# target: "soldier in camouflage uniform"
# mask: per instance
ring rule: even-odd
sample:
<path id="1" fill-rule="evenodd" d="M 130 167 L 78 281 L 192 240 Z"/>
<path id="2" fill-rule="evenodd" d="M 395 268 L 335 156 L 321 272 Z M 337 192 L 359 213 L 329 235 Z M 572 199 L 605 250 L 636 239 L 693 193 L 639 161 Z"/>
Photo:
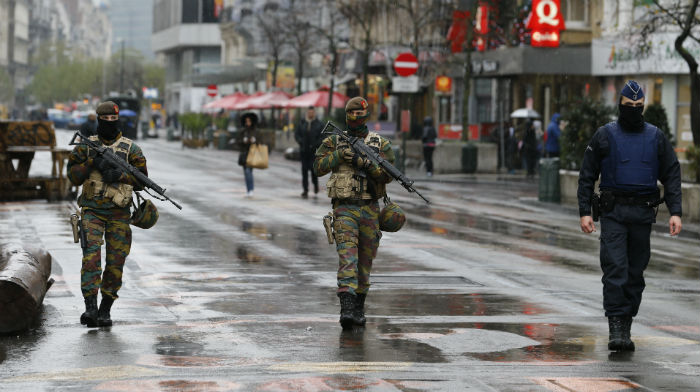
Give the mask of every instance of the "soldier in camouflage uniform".
<path id="1" fill-rule="evenodd" d="M 386 195 L 386 185 L 393 179 L 379 167 L 355 153 L 350 146 L 334 135 L 324 139 L 315 156 L 314 171 L 320 177 L 330 172 L 331 176 L 327 183 L 327 192 L 332 202 L 334 220 L 333 224 L 336 247 L 339 257 L 339 268 L 337 274 L 338 295 L 341 304 L 340 323 L 345 330 L 355 325 L 363 326 L 366 321 L 364 314 L 364 304 L 370 285 L 370 274 L 381 236 L 378 220 L 380 209 L 378 201 Z M 393 163 L 394 155 L 389 141 L 373 132 L 369 132 L 365 124 L 369 116 L 367 101 L 361 97 L 355 97 L 348 101 L 346 108 L 347 132 L 353 136 L 362 137 L 367 145 L 375 149 L 387 160 Z"/>
<path id="2" fill-rule="evenodd" d="M 83 249 L 81 276 L 81 288 L 86 308 L 80 319 L 81 323 L 91 327 L 112 325 L 110 310 L 122 283 L 122 273 L 126 257 L 129 253 L 132 239 L 130 224 L 130 206 L 133 190 L 139 190 L 136 179 L 112 165 L 84 144 L 77 145 L 70 155 L 67 170 L 70 181 L 77 186 L 82 185 L 82 191 L 78 201 L 81 211 L 82 222 L 87 238 L 87 247 Z M 97 108 L 98 122 L 97 135 L 89 138 L 113 150 L 115 154 L 147 175 L 146 160 L 140 148 L 129 139 L 123 137 L 118 127 L 119 121 L 119 108 L 114 102 L 108 101 L 100 104 Z M 106 245 L 106 260 L 104 273 L 101 269 L 101 247 L 104 238 Z M 97 305 L 97 291 L 101 291 L 102 299 L 98 310 Z"/>

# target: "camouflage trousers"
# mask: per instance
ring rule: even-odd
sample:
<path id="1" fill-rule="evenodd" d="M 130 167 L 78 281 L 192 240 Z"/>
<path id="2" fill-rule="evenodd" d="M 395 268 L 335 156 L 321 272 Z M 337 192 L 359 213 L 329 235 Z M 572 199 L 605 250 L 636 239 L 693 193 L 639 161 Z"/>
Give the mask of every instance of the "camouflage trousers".
<path id="1" fill-rule="evenodd" d="M 98 210 L 83 208 L 82 213 L 83 226 L 85 230 L 87 239 L 87 246 L 83 251 L 81 275 L 81 290 L 84 297 L 95 296 L 100 289 L 103 296 L 108 296 L 114 299 L 118 297 L 117 293 L 122 284 L 122 273 L 126 258 L 130 252 L 132 233 L 129 224 L 130 213 L 129 209 L 104 209 Z M 101 246 L 106 241 L 106 260 L 104 274 L 101 269 Z"/>
<path id="2" fill-rule="evenodd" d="M 337 274 L 338 293 L 347 292 L 358 294 L 366 294 L 370 286 L 370 276 L 373 259 L 375 258 L 382 234 L 379 228 L 378 217 L 380 211 L 378 201 L 366 205 L 338 204 L 334 210 L 334 226 L 336 247 L 339 257 L 339 266 Z"/>

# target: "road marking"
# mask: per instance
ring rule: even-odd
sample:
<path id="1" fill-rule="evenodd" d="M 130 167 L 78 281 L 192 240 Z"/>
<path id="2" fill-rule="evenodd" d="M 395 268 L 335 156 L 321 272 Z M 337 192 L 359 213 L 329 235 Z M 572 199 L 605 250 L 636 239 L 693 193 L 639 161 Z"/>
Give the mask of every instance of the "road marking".
<path id="1" fill-rule="evenodd" d="M 413 362 L 299 362 L 295 363 L 285 363 L 273 365 L 268 368 L 271 370 L 294 372 L 310 372 L 333 373 L 358 373 L 384 371 L 394 371 L 404 369 L 413 365 Z"/>
<path id="2" fill-rule="evenodd" d="M 104 380 L 150 376 L 150 377 L 163 375 L 164 373 L 160 371 L 138 366 L 126 365 L 118 366 L 96 367 L 90 368 L 65 370 L 56 372 L 38 373 L 5 379 L 4 381 L 17 382 L 48 381 L 85 381 Z"/>
<path id="3" fill-rule="evenodd" d="M 118 381 L 111 381 L 102 383 L 96 386 L 94 390 L 103 391 L 123 392 L 134 391 L 208 391 L 213 392 L 238 390 L 242 387 L 239 383 L 224 381 L 201 381 L 179 380 L 122 380 Z"/>
<path id="4" fill-rule="evenodd" d="M 640 389 L 640 385 L 625 379 L 619 378 L 587 378 L 565 377 L 555 377 L 551 378 L 546 377 L 542 378 L 529 378 L 534 382 L 545 387 L 551 391 L 560 392 L 573 392 L 577 391 L 596 392 L 606 392 L 617 391 L 627 389 Z"/>

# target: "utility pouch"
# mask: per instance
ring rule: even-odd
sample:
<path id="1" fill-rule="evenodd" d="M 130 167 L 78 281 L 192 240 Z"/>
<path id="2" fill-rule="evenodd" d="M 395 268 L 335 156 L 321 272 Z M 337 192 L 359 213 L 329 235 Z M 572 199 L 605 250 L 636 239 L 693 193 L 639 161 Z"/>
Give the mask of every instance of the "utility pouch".
<path id="1" fill-rule="evenodd" d="M 615 204 L 615 197 L 613 193 L 611 192 L 607 192 L 603 191 L 600 195 L 600 211 L 603 213 L 607 213 L 611 212 L 614 208 Z"/>
<path id="2" fill-rule="evenodd" d="M 328 241 L 329 245 L 334 243 L 333 228 L 333 217 L 332 212 L 323 217 L 323 223 L 327 236 Z"/>
<path id="3" fill-rule="evenodd" d="M 598 222 L 600 215 L 600 198 L 599 194 L 595 193 L 593 193 L 591 200 L 592 218 L 594 222 Z"/>

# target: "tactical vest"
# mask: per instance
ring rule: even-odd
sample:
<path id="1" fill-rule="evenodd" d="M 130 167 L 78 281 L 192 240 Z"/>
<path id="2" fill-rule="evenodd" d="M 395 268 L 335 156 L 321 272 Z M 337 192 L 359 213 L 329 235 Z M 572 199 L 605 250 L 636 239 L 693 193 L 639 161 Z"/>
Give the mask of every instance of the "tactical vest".
<path id="1" fill-rule="evenodd" d="M 333 171 L 326 185 L 328 198 L 337 199 L 351 199 L 374 200 L 384 197 L 386 194 L 386 185 L 377 183 L 372 180 L 368 174 L 363 176 L 361 172 L 354 167 L 343 160 Z M 381 149 L 381 138 L 376 132 L 369 132 L 364 141 L 368 146 L 378 151 Z M 337 140 L 336 151 L 345 147 L 352 148 L 345 142 L 339 139 Z"/>
<path id="2" fill-rule="evenodd" d="M 82 196 L 88 200 L 93 200 L 106 199 L 112 202 L 119 207 L 127 207 L 131 201 L 133 186 L 128 184 L 121 183 L 113 184 L 107 184 L 102 181 L 102 176 L 98 169 L 92 169 L 88 178 L 83 184 Z M 105 147 L 110 149 L 119 157 L 128 163 L 129 152 L 133 142 L 129 138 L 121 137 L 111 145 Z M 92 136 L 88 139 L 99 143 L 98 136 Z"/>
<path id="3" fill-rule="evenodd" d="M 600 188 L 605 189 L 629 192 L 646 193 L 657 191 L 657 182 L 659 169 L 658 154 L 657 128 L 650 124 L 646 123 L 643 132 L 623 132 L 617 122 L 611 122 L 604 127 L 608 132 L 608 138 L 610 153 L 601 161 L 601 179 Z"/>

